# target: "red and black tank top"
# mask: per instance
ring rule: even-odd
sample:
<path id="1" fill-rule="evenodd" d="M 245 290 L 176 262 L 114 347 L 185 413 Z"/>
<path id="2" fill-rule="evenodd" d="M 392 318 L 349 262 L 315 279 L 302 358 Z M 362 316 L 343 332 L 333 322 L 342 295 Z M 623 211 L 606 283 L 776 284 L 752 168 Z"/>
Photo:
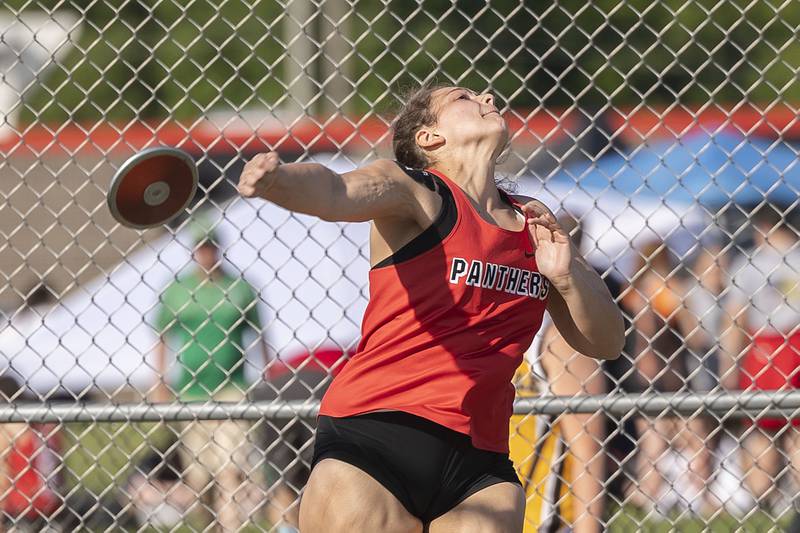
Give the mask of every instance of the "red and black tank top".
<path id="1" fill-rule="evenodd" d="M 362 325 L 362 338 L 356 353 L 336 377 L 322 401 L 320 414 L 337 418 L 384 410 L 402 411 L 431 420 L 455 431 L 470 435 L 474 447 L 499 452 L 508 452 L 509 419 L 512 413 L 514 390 L 511 380 L 542 321 L 550 286 L 548 280 L 538 273 L 527 228 L 517 232 L 500 228 L 482 219 L 458 185 L 434 171 L 413 171 L 436 183 L 454 211 L 452 228 L 424 251 L 410 257 L 405 250 L 431 238 L 443 217 L 390 260 L 381 262 L 370 271 L 370 297 Z M 521 207 L 503 192 L 503 197 L 515 207 Z"/>

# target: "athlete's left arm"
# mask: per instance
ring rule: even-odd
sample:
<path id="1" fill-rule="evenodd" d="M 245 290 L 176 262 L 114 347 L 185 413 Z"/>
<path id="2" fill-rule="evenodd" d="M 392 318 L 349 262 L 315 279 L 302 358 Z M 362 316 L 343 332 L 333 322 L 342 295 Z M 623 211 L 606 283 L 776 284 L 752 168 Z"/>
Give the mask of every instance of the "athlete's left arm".
<path id="1" fill-rule="evenodd" d="M 548 296 L 547 309 L 560 333 L 571 347 L 584 355 L 600 359 L 615 359 L 619 357 L 624 345 L 624 323 L 621 312 L 602 279 L 592 267 L 582 258 L 553 214 L 542 202 L 526 197 L 517 197 L 528 217 L 528 228 L 535 247 L 535 256 L 539 272 L 549 280 L 553 289 Z"/>

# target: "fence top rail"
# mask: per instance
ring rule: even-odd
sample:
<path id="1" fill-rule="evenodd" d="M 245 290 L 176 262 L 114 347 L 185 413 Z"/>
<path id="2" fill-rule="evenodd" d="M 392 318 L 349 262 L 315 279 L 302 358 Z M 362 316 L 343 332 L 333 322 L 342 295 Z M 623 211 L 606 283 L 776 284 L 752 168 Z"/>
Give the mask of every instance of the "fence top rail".
<path id="1" fill-rule="evenodd" d="M 14 403 L 0 406 L 0 423 L 64 423 L 87 422 L 155 422 L 238 419 L 249 420 L 268 419 L 313 418 L 319 413 L 319 401 L 256 401 L 252 402 L 208 402 L 156 404 L 129 403 L 117 404 L 88 403 L 82 404 L 60 403 Z M 632 395 L 558 396 L 544 396 L 533 398 L 517 398 L 513 412 L 520 415 L 529 414 L 559 415 L 565 413 L 591 413 L 602 411 L 610 415 L 622 416 L 636 413 L 648 415 L 705 413 L 735 417 L 757 414 L 793 416 L 800 408 L 800 390 L 776 392 L 713 393 L 705 394 L 681 393 L 669 395 L 639 394 Z"/>

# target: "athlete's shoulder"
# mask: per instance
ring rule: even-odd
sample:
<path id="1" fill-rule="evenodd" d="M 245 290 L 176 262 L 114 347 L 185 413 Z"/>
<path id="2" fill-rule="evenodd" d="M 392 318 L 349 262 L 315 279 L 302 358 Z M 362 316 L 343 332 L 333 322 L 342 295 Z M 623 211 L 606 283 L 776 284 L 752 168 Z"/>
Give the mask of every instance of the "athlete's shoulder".
<path id="1" fill-rule="evenodd" d="M 352 172 L 376 178 L 394 181 L 404 181 L 409 179 L 408 175 L 398 163 L 389 159 L 378 159 L 358 168 Z"/>
<path id="2" fill-rule="evenodd" d="M 420 184 L 431 190 L 436 190 L 437 188 L 433 174 L 424 169 L 414 168 L 403 165 L 396 161 L 388 159 L 379 159 L 359 169 L 374 176 L 378 176 L 407 183 L 415 183 Z"/>
<path id="3" fill-rule="evenodd" d="M 425 183 L 422 175 L 429 175 L 426 171 L 411 169 L 389 159 L 379 159 L 352 171 L 344 174 L 345 179 L 354 178 L 368 182 L 387 190 L 404 190 L 416 196 L 425 189 L 418 185 L 426 185 L 427 189 L 436 190 Z"/>
<path id="4" fill-rule="evenodd" d="M 367 164 L 358 168 L 358 171 L 361 172 L 377 176 L 392 177 L 401 175 L 403 173 L 398 164 L 394 160 L 381 158 Z"/>

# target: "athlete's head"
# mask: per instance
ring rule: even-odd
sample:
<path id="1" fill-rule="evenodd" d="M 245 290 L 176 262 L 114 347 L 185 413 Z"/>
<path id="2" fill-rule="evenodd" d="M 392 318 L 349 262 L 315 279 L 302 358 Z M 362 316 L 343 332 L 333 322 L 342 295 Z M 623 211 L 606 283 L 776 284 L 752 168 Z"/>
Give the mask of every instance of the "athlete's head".
<path id="1" fill-rule="evenodd" d="M 460 153 L 484 153 L 494 161 L 500 154 L 508 139 L 508 128 L 494 103 L 494 96 L 489 93 L 478 94 L 466 88 L 447 86 L 422 87 L 411 95 L 393 124 L 393 145 L 396 159 L 402 164 L 414 168 L 422 168 L 433 165 L 438 159 Z"/>

